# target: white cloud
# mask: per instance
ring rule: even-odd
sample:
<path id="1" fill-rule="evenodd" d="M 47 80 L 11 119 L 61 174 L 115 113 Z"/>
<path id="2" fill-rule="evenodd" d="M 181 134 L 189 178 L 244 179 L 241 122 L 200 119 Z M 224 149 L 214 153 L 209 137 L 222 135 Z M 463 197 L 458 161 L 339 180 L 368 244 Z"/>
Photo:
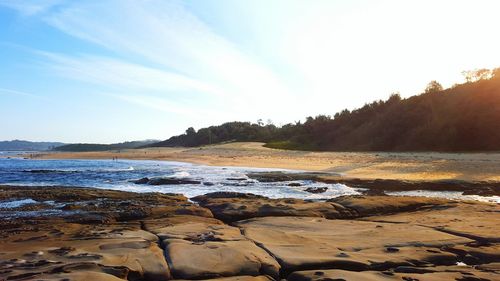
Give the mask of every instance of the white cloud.
<path id="1" fill-rule="evenodd" d="M 64 0 L 34 0 L 30 1 L 8 0 L 0 0 L 0 5 L 3 6 L 9 7 L 16 10 L 25 16 L 31 16 L 42 13 L 48 10 L 52 7 L 62 3 Z"/>
<path id="2" fill-rule="evenodd" d="M 4 88 L 0 88 L 0 93 L 12 95 L 27 97 L 39 99 L 44 99 L 43 97 L 30 93 L 22 91 L 10 89 Z"/>
<path id="3" fill-rule="evenodd" d="M 227 108 L 226 120 L 256 118 L 254 114 L 264 117 L 286 117 L 288 110 L 279 112 L 275 104 L 282 103 L 285 107 L 299 107 L 299 103 L 288 98 L 291 91 L 279 75 L 264 63 L 246 53 L 231 41 L 219 35 L 201 20 L 176 2 L 156 1 L 109 1 L 105 2 L 73 2 L 44 17 L 48 23 L 71 35 L 100 45 L 114 52 L 120 59 L 91 56 L 63 56 L 51 55 L 49 63 L 53 63 L 51 68 L 60 74 L 89 82 L 113 85 L 142 92 L 163 90 L 168 91 L 175 91 L 179 89 L 186 92 L 190 91 L 217 99 L 223 97 L 221 108 Z M 134 60 L 140 62 L 135 64 L 127 63 L 123 58 Z"/>

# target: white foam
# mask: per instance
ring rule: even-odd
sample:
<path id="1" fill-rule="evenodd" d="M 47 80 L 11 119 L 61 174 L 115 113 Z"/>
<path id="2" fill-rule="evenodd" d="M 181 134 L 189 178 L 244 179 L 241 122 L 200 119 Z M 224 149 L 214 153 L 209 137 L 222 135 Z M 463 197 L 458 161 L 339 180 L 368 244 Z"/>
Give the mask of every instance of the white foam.
<path id="1" fill-rule="evenodd" d="M 0 208 L 8 209 L 20 207 L 27 204 L 33 204 L 38 202 L 32 199 L 23 199 L 21 200 L 8 201 L 0 202 Z"/>
<path id="2" fill-rule="evenodd" d="M 463 195 L 463 191 L 442 191 L 420 190 L 416 190 L 412 191 L 406 191 L 386 192 L 387 195 L 402 196 L 412 196 L 433 197 L 442 198 L 454 200 L 469 200 L 485 202 L 496 203 L 500 203 L 500 196 L 490 196 L 468 195 Z"/>

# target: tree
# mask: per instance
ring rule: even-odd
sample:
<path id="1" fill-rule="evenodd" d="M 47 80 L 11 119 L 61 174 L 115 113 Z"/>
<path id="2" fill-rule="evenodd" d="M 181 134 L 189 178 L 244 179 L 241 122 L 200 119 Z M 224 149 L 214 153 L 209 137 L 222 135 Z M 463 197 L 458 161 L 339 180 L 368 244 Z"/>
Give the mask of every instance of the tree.
<path id="1" fill-rule="evenodd" d="M 425 93 L 433 93 L 443 91 L 443 87 L 440 83 L 435 80 L 431 80 L 433 81 L 429 82 L 427 86 L 426 85 Z"/>
<path id="2" fill-rule="evenodd" d="M 478 69 L 466 71 L 462 71 L 462 75 L 463 75 L 467 83 L 479 81 L 480 80 L 491 79 L 495 74 L 496 69 L 491 70 L 484 68 L 480 69 Z"/>
<path id="3" fill-rule="evenodd" d="M 394 94 L 393 92 L 387 101 L 387 103 L 394 103 L 399 102 L 401 101 L 401 97 L 399 92 L 394 92 Z"/>
<path id="4" fill-rule="evenodd" d="M 193 127 L 189 127 L 186 131 L 186 133 L 185 131 L 186 135 L 192 135 L 196 134 L 196 132 L 194 128 Z"/>

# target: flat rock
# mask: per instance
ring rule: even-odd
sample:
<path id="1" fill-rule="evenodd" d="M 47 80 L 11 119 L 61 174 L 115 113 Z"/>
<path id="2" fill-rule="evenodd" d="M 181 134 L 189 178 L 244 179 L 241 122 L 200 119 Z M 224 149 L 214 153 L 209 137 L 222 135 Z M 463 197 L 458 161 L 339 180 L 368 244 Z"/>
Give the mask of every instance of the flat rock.
<path id="1" fill-rule="evenodd" d="M 232 226 L 226 225 L 216 219 L 204 218 L 199 218 L 195 220 L 183 219 L 173 217 L 160 220 L 146 221 L 144 224 L 145 228 L 160 237 L 165 248 L 165 254 L 170 266 L 174 278 L 181 279 L 202 279 L 248 275 L 252 276 L 267 275 L 275 278 L 279 276 L 280 266 L 266 251 L 260 248 L 241 234 L 240 229 Z"/>
<path id="2" fill-rule="evenodd" d="M 330 199 L 328 201 L 333 202 L 354 210 L 361 216 L 371 216 L 379 214 L 389 214 L 394 213 L 416 211 L 416 210 L 434 208 L 440 209 L 445 208 L 450 208 L 456 206 L 456 202 L 445 199 L 424 197 L 392 196 L 344 196 Z"/>
<path id="3" fill-rule="evenodd" d="M 398 265 L 417 266 L 428 264 L 454 264 L 457 260 L 457 255 L 440 250 L 444 246 L 450 246 L 472 242 L 472 240 L 452 235 L 424 227 L 412 225 L 344 220 L 329 220 L 321 218 L 299 217 L 264 217 L 237 222 L 236 225 L 243 229 L 244 235 L 268 251 L 278 260 L 284 273 L 300 270 L 322 268 L 338 268 L 352 270 L 362 270 L 375 269 L 380 270 Z"/>
<path id="4" fill-rule="evenodd" d="M 257 217 L 278 216 L 299 216 L 332 218 L 351 218 L 356 215 L 348 209 L 334 202 L 316 202 L 297 199 L 271 199 L 258 195 L 229 192 L 216 192 L 192 198 L 192 200 L 197 202 L 203 207 L 210 209 L 215 217 L 226 222 L 232 222 L 245 219 Z"/>
<path id="5" fill-rule="evenodd" d="M 193 279 L 230 276 L 243 275 L 251 275 L 255 276 L 264 274 L 277 278 L 279 273 L 279 264 L 265 251 L 257 246 L 252 242 L 247 240 L 235 241 L 225 241 L 203 242 L 199 243 L 180 239 L 171 239 L 166 242 L 166 252 L 174 277 L 182 279 Z"/>
<path id="6" fill-rule="evenodd" d="M 147 193 L 137 193 L 91 188 L 65 187 L 22 187 L 0 186 L 0 201 L 8 201 L 30 199 L 39 203 L 33 204 L 27 204 L 17 208 L 0 211 L 0 218 L 6 217 L 10 219 L 19 217 L 23 220 L 27 218 L 36 218 L 59 216 L 64 217 L 70 222 L 91 224 L 96 223 L 108 223 L 116 221 L 127 221 L 166 217 L 176 215 L 192 215 L 208 217 L 213 217 L 211 211 L 190 202 L 185 196 L 177 194 Z M 54 202 L 41 204 L 38 202 Z"/>
<path id="7" fill-rule="evenodd" d="M 167 280 L 171 278 L 168 266 L 163 256 L 163 251 L 157 243 L 158 239 L 155 235 L 140 229 L 140 223 L 132 223 L 101 225 L 92 225 L 72 224 L 61 221 L 53 220 L 48 225 L 36 225 L 31 228 L 11 230 L 17 234 L 2 238 L 0 242 L 0 255 L 2 259 L 0 266 L 0 280 L 7 279 L 15 279 L 24 276 L 44 280 L 52 280 L 56 278 L 70 278 L 70 280 L 83 280 L 94 277 L 99 280 L 131 279 Z"/>
<path id="8" fill-rule="evenodd" d="M 357 281 L 361 280 L 374 281 L 384 281 L 391 280 L 414 281 L 423 280 L 430 281 L 453 280 L 458 280 L 467 281 L 465 280 L 475 281 L 498 280 L 500 276 L 498 273 L 478 271 L 470 268 L 464 268 L 460 270 L 455 268 L 441 271 L 434 271 L 418 273 L 406 273 L 370 271 L 356 272 L 336 269 L 330 270 L 320 270 L 300 271 L 290 274 L 287 279 L 289 281 L 319 281 L 332 280 L 345 281 Z"/>
<path id="9" fill-rule="evenodd" d="M 58 273 L 43 273 L 34 275 L 20 279 L 23 280 L 50 281 L 62 281 L 60 280 L 69 281 L 90 281 L 88 280 L 97 281 L 123 281 L 124 279 L 116 277 L 113 275 L 102 272 L 86 271 L 74 271 L 76 272 Z"/>
<path id="10" fill-rule="evenodd" d="M 492 204 L 477 202 L 461 202 L 455 204 L 453 208 L 441 208 L 443 209 L 430 208 L 413 212 L 409 212 L 363 218 L 365 220 L 409 224 L 416 224 L 435 228 L 453 234 L 488 243 L 496 243 L 500 242 L 499 226 L 500 224 L 500 204 Z"/>
<path id="11" fill-rule="evenodd" d="M 245 240 L 245 238 L 241 234 L 240 230 L 237 228 L 223 224 L 222 222 L 216 219 L 192 216 L 176 216 L 167 218 L 159 220 L 144 221 L 144 228 L 153 233 L 162 240 L 171 239 L 182 239 L 196 242 L 211 241 Z"/>
<path id="12" fill-rule="evenodd" d="M 275 280 L 273 279 L 268 276 L 235 276 L 231 277 L 226 277 L 210 279 L 202 279 L 200 280 L 224 281 L 271 281 Z M 172 280 L 175 281 L 179 281 L 179 279 L 175 279 L 177 280 Z"/>

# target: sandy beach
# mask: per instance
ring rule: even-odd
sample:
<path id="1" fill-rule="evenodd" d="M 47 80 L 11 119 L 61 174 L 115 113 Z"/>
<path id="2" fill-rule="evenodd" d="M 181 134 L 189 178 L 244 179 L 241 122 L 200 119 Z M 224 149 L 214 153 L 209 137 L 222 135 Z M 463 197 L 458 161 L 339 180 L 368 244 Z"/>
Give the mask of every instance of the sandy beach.
<path id="1" fill-rule="evenodd" d="M 309 171 L 316 171 L 337 173 L 347 178 L 372 179 L 387 179 L 417 181 L 452 180 L 475 181 L 500 181 L 500 153 L 456 153 L 412 152 L 399 153 L 385 152 L 309 152 L 272 149 L 263 147 L 263 143 L 250 142 L 246 143 L 231 143 L 191 148 L 154 148 L 96 152 L 55 152 L 38 154 L 34 157 L 41 159 L 111 159 L 115 156 L 119 159 L 137 159 L 179 161 L 214 166 L 232 166 L 291 169 Z"/>

